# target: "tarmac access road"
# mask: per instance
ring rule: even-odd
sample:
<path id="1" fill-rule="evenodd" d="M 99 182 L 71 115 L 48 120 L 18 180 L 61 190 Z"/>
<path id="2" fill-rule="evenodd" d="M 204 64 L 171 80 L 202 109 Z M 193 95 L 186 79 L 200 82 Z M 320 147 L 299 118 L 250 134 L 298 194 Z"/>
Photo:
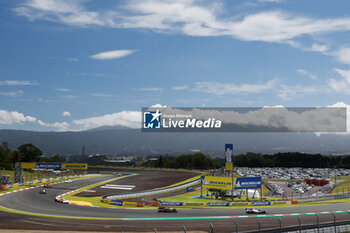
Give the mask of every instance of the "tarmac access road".
<path id="1" fill-rule="evenodd" d="M 152 232 L 155 226 L 159 232 L 164 231 L 181 231 L 184 224 L 188 231 L 197 230 L 208 232 L 209 228 L 209 223 L 212 223 L 217 232 L 233 232 L 234 221 L 237 221 L 240 231 L 246 230 L 257 229 L 257 220 L 252 218 L 246 219 L 231 218 L 238 215 L 245 215 L 244 208 L 236 209 L 226 209 L 222 208 L 214 209 L 179 209 L 177 214 L 158 213 L 156 209 L 145 209 L 141 208 L 133 209 L 109 208 L 101 208 L 73 205 L 65 205 L 54 201 L 56 196 L 67 192 L 112 178 L 112 176 L 100 176 L 77 180 L 72 183 L 64 183 L 56 184 L 46 190 L 48 194 L 38 194 L 41 188 L 37 188 L 5 195 L 0 197 L 0 206 L 16 210 L 47 215 L 101 218 L 158 218 L 154 220 L 139 220 L 135 221 L 121 220 L 92 220 L 42 217 L 27 215 L 15 214 L 4 212 L 0 212 L 0 229 L 61 230 L 59 231 L 68 230 L 95 231 Z M 268 214 L 283 214 L 316 212 L 345 210 L 350 209 L 350 203 L 338 203 L 321 205 L 305 206 L 297 206 L 273 208 L 266 208 Z M 277 218 L 261 218 L 262 228 L 277 227 L 279 223 Z M 297 217 L 282 217 L 283 226 L 298 224 Z M 316 222 L 316 216 L 302 216 L 302 224 L 312 223 Z M 320 215 L 320 222 L 329 222 L 333 220 L 333 215 Z M 350 214 L 337 214 L 337 220 L 346 219 L 350 220 Z M 176 220 L 172 219 L 164 220 L 160 220 L 168 217 L 185 218 Z M 197 217 L 204 217 L 204 219 L 194 219 Z M 217 216 L 217 219 L 212 219 L 213 216 Z M 230 215 L 230 218 L 223 218 Z"/>

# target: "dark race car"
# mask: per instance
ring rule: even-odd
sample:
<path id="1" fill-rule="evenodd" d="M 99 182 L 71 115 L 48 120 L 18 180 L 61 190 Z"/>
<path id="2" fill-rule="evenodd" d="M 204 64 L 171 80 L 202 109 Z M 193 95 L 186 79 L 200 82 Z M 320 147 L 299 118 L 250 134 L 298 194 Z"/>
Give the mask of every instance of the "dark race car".
<path id="1" fill-rule="evenodd" d="M 46 190 L 44 189 L 43 189 L 38 192 L 41 194 L 46 194 Z"/>
<path id="2" fill-rule="evenodd" d="M 173 208 L 165 207 L 159 207 L 158 210 L 159 213 L 177 213 L 177 210 Z"/>
<path id="3" fill-rule="evenodd" d="M 266 212 L 266 211 L 261 209 L 255 208 L 246 208 L 245 210 L 247 214 L 265 214 Z"/>

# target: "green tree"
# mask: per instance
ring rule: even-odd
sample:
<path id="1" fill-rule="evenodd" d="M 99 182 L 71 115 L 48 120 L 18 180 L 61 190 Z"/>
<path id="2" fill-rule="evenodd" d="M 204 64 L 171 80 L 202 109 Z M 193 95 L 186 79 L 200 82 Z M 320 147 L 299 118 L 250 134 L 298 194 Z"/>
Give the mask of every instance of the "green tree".
<path id="1" fill-rule="evenodd" d="M 11 152 L 9 148 L 8 149 L 8 144 L 7 142 L 3 142 L 0 146 L 0 168 L 8 169 L 12 169 Z"/>
<path id="2" fill-rule="evenodd" d="M 23 162 L 39 162 L 40 160 L 41 155 L 43 154 L 41 150 L 33 145 L 34 144 L 24 144 L 18 147 L 18 151 L 20 154 L 20 161 Z"/>

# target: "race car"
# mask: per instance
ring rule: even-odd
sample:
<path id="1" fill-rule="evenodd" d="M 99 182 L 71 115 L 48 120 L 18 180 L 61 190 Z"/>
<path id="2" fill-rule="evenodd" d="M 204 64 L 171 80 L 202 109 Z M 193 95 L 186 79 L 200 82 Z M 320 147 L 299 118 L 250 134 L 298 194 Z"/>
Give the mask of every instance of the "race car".
<path id="1" fill-rule="evenodd" d="M 65 180 L 65 183 L 72 183 L 74 181 L 72 180 Z"/>
<path id="2" fill-rule="evenodd" d="M 65 198 L 57 197 L 56 196 L 55 201 L 63 204 L 70 204 L 70 202 L 69 201 L 64 199 Z"/>
<path id="3" fill-rule="evenodd" d="M 48 183 L 49 184 L 44 184 L 44 187 L 47 188 L 51 188 L 52 186 L 52 184 Z"/>
<path id="4" fill-rule="evenodd" d="M 266 212 L 266 211 L 261 209 L 255 208 L 246 208 L 245 210 L 247 214 L 265 214 Z"/>
<path id="5" fill-rule="evenodd" d="M 46 190 L 44 189 L 42 189 L 38 192 L 41 194 L 46 194 Z"/>
<path id="6" fill-rule="evenodd" d="M 177 213 L 177 210 L 173 208 L 165 207 L 159 207 L 158 210 L 159 213 Z"/>

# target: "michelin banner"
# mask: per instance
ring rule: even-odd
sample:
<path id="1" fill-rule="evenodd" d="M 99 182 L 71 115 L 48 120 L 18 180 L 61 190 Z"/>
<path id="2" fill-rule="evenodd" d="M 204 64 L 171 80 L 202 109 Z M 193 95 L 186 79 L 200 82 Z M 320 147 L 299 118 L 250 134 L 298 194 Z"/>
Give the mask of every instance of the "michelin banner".
<path id="1" fill-rule="evenodd" d="M 225 144 L 225 169 L 228 171 L 232 171 L 233 169 L 233 144 Z"/>
<path id="2" fill-rule="evenodd" d="M 245 189 L 260 189 L 261 187 L 262 182 L 261 177 L 238 177 L 236 180 L 234 189 L 236 190 Z"/>
<path id="3" fill-rule="evenodd" d="M 22 162 L 21 164 L 21 168 L 24 169 L 45 169 L 64 170 L 86 170 L 87 168 L 87 164 L 85 163 L 30 163 Z"/>
<path id="4" fill-rule="evenodd" d="M 159 202 L 159 205 L 162 206 L 183 206 L 183 202 Z"/>
<path id="5" fill-rule="evenodd" d="M 231 190 L 232 188 L 232 179 L 231 177 L 227 177 L 209 176 L 201 176 L 201 183 L 202 187 L 212 189 L 220 189 Z"/>

